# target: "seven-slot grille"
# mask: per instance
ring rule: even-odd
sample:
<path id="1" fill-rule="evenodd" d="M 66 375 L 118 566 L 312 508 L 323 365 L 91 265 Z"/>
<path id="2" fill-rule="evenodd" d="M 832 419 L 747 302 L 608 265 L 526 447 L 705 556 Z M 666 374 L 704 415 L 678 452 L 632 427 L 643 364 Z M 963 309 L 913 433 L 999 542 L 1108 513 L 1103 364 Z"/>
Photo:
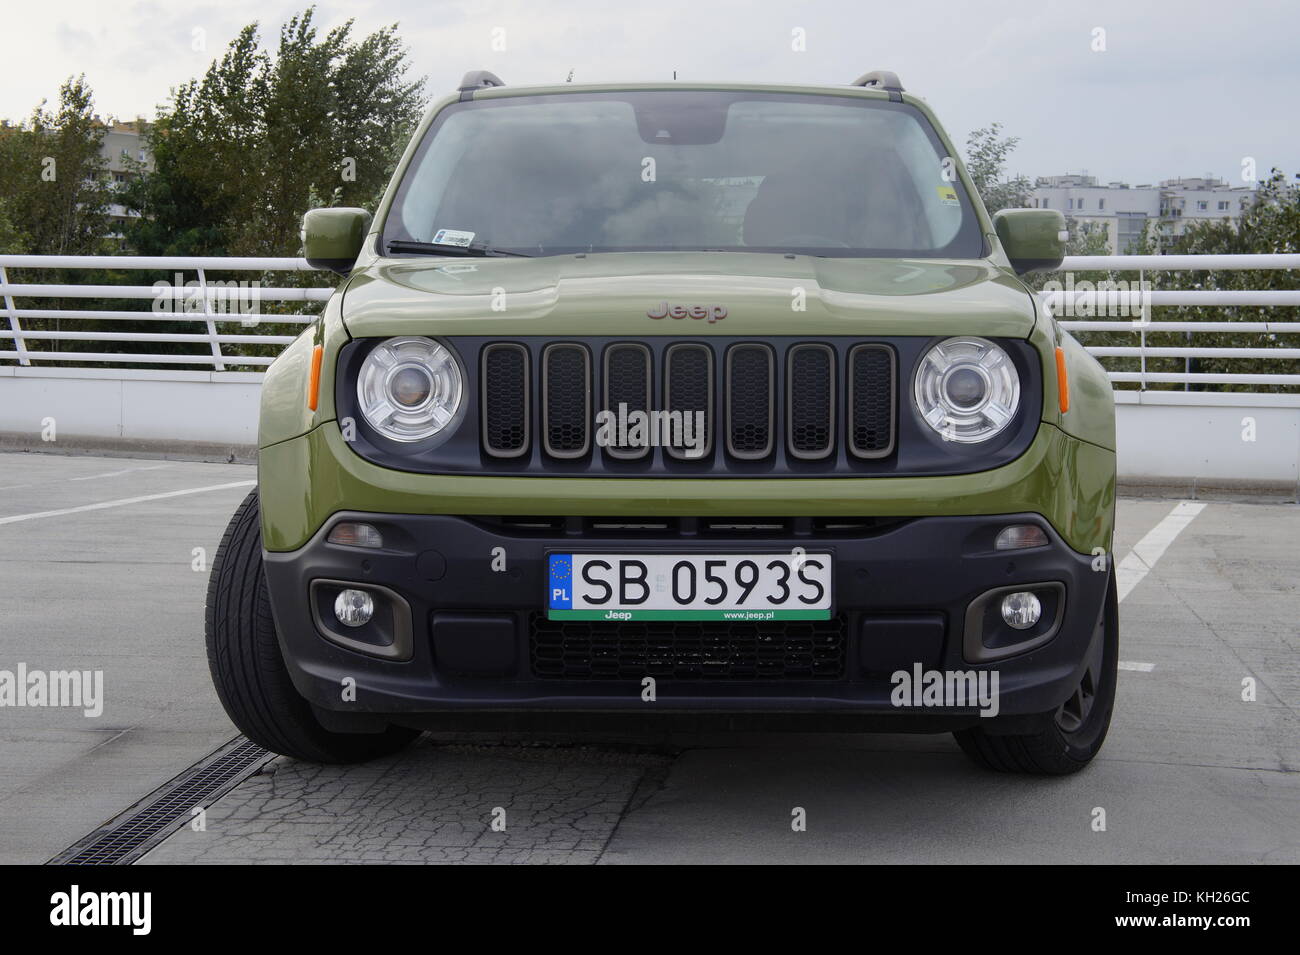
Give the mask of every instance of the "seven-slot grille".
<path id="1" fill-rule="evenodd" d="M 602 441 L 604 455 L 622 461 L 647 461 L 653 450 L 633 444 L 619 427 L 634 412 L 667 411 L 670 423 L 700 413 L 704 421 L 703 453 L 666 445 L 665 455 L 681 462 L 712 455 L 715 443 L 727 458 L 757 466 L 772 459 L 779 445 L 787 457 L 811 467 L 821 460 L 833 467 L 841 443 L 853 459 L 885 458 L 895 450 L 896 360 L 893 348 L 879 342 L 836 347 L 822 342 L 797 342 L 776 348 L 766 342 L 678 342 L 652 348 L 641 342 L 612 342 L 594 348 L 573 341 L 541 345 L 536 373 L 541 385 L 535 401 L 531 390 L 529 345 L 517 342 L 493 342 L 483 347 L 480 368 L 482 446 L 487 455 L 501 460 L 528 455 L 535 424 L 543 457 L 561 461 L 583 459 L 595 451 L 596 410 L 612 412 L 611 443 Z M 688 425 L 648 430 L 694 435 L 693 416 Z"/>

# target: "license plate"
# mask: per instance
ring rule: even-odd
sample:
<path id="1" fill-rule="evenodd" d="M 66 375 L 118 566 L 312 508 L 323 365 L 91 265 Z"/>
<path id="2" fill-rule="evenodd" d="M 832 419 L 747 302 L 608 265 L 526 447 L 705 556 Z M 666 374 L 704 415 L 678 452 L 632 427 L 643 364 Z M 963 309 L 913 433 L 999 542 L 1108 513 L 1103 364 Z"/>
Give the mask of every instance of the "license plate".
<path id="1" fill-rule="evenodd" d="M 645 555 L 549 553 L 548 617 L 555 619 L 627 621 L 648 620 L 704 620 L 759 621 L 830 619 L 832 604 L 832 560 L 830 554 L 793 552 L 774 554 Z"/>

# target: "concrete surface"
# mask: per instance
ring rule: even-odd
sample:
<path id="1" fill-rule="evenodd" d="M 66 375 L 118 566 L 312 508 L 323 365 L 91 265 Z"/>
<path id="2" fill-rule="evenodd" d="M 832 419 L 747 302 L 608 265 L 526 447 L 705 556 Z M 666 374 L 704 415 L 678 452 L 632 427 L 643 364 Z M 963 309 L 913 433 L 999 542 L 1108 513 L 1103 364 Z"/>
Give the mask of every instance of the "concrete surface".
<path id="1" fill-rule="evenodd" d="M 228 518 L 249 488 L 236 488 L 0 525 L 0 669 L 13 670 L 20 661 L 32 669 L 103 669 L 106 701 L 102 716 L 87 719 L 79 709 L 0 708 L 0 862 L 41 862 L 174 775 L 235 734 L 211 689 L 201 634 L 207 572 L 192 570 L 194 547 L 205 548 L 209 567 Z M 29 454 L 0 454 L 0 521 L 11 516 L 256 478 L 252 467 Z"/>
<path id="2" fill-rule="evenodd" d="M 1209 502 L 1173 541 L 1122 603 L 1122 668 L 1116 714 L 1105 750 L 1090 769 L 1066 780 L 1028 779 L 985 773 L 968 764 L 949 737 L 748 734 L 663 740 L 512 737 L 425 737 L 406 753 L 362 767 L 324 768 L 279 759 L 208 809 L 206 832 L 182 829 L 147 856 L 145 862 L 911 862 L 1300 862 L 1300 510 L 1295 505 Z M 0 668 L 103 668 L 108 702 L 97 720 L 68 709 L 0 708 L 0 862 L 42 862 L 234 735 L 210 686 L 201 642 L 205 571 L 191 570 L 194 547 L 205 547 L 208 566 L 226 521 L 248 488 L 222 486 L 255 479 L 246 466 L 8 453 L 0 462 Z M 1176 500 L 1121 500 L 1116 555 L 1121 558 L 1170 514 Z M 1242 702 L 1241 680 L 1257 680 L 1258 701 Z M 794 809 L 806 811 L 807 831 L 790 828 Z M 1097 807 L 1106 812 L 1106 831 L 1091 829 Z M 493 830 L 494 810 L 504 810 L 505 831 Z"/>
<path id="3" fill-rule="evenodd" d="M 29 435 L 38 441 L 51 418 L 61 439 L 120 439 L 128 441 L 203 442 L 210 445 L 253 445 L 256 441 L 262 372 L 242 370 L 216 371 L 123 368 L 20 366 L 0 366 L 0 432 Z"/>
<path id="4" fill-rule="evenodd" d="M 1115 393 L 1119 475 L 1123 482 L 1174 485 L 1186 483 L 1193 488 L 1266 489 L 1295 501 L 1300 490 L 1300 394 L 1124 390 Z"/>

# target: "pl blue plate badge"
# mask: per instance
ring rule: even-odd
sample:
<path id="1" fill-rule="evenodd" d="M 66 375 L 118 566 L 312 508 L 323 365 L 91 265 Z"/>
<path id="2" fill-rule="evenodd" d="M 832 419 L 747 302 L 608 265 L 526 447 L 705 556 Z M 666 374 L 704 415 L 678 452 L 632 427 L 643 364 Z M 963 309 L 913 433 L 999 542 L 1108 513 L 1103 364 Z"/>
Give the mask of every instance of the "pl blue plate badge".
<path id="1" fill-rule="evenodd" d="M 549 609 L 570 609 L 572 605 L 572 556 L 565 554 L 550 554 L 549 559 Z"/>

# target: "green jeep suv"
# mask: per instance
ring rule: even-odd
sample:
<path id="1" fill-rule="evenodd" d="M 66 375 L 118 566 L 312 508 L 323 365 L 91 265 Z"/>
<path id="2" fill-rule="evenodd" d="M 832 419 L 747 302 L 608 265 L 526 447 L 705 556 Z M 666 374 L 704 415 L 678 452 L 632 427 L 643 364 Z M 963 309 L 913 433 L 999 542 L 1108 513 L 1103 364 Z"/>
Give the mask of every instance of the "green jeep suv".
<path id="1" fill-rule="evenodd" d="M 932 111 L 884 71 L 842 87 L 669 83 L 514 88 L 481 71 L 429 110 L 408 146 L 376 215 L 350 207 L 312 210 L 303 221 L 305 257 L 344 276 L 320 318 L 269 367 L 262 390 L 258 487 L 234 514 L 213 569 L 207 605 L 207 645 L 215 686 L 231 718 L 249 738 L 276 752 L 312 761 L 352 762 L 395 751 L 424 729 L 761 727 L 950 732 L 973 759 L 996 770 L 1064 774 L 1086 765 L 1104 740 L 1115 694 L 1118 624 L 1111 553 L 1115 495 L 1114 404 L 1106 373 L 1057 323 L 1018 276 L 1062 264 L 1064 225 L 1060 212 L 1015 208 L 990 217 Z"/>

